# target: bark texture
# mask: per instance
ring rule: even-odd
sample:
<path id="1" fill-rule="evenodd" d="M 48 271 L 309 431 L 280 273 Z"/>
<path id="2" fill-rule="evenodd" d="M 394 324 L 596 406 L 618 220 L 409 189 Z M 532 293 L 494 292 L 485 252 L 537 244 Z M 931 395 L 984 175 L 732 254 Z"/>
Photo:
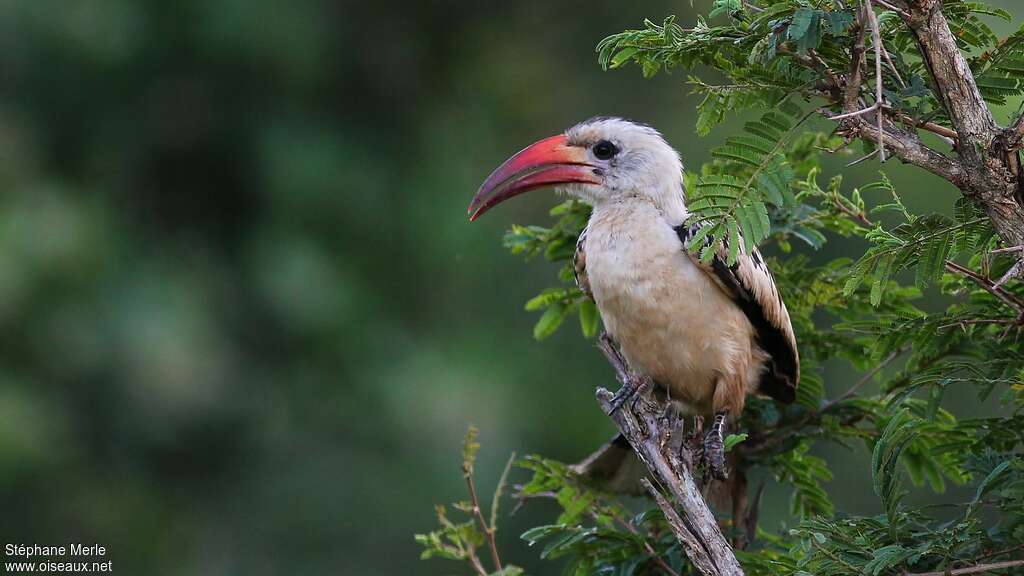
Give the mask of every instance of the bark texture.
<path id="1" fill-rule="evenodd" d="M 865 0 L 857 14 L 856 40 L 851 51 L 852 59 L 851 69 L 830 90 L 835 101 L 842 103 L 841 131 L 850 137 L 883 143 L 887 150 L 903 161 L 925 169 L 949 181 L 985 210 L 1002 240 L 1009 246 L 1024 245 L 1024 208 L 1019 153 L 1024 135 L 1024 118 L 1005 129 L 998 125 L 984 100 L 966 59 L 957 44 L 939 0 L 891 0 L 887 4 L 893 7 L 915 38 L 921 57 L 929 72 L 931 89 L 947 113 L 954 131 L 930 129 L 953 142 L 953 154 L 947 155 L 929 147 L 920 139 L 917 130 L 904 130 L 895 125 L 903 120 L 880 102 L 874 103 L 877 109 L 869 114 L 846 115 L 862 110 L 864 98 L 863 82 L 867 77 L 865 53 L 865 32 L 871 23 L 867 11 L 874 9 L 871 1 Z M 876 122 L 878 113 L 883 116 L 881 124 Z"/>
<path id="2" fill-rule="evenodd" d="M 713 513 L 703 498 L 692 473 L 693 454 L 682 435 L 681 419 L 666 400 L 658 398 L 654 393 L 654 383 L 649 377 L 641 376 L 630 371 L 626 362 L 609 338 L 604 334 L 599 345 L 613 367 L 621 384 L 638 389 L 635 400 L 628 401 L 619 409 L 613 411 L 613 394 L 602 387 L 597 390 L 597 401 L 626 438 L 659 485 L 660 489 L 645 479 L 641 482 L 654 498 L 694 567 L 704 576 L 740 576 L 744 574 L 729 542 L 723 534 Z"/>

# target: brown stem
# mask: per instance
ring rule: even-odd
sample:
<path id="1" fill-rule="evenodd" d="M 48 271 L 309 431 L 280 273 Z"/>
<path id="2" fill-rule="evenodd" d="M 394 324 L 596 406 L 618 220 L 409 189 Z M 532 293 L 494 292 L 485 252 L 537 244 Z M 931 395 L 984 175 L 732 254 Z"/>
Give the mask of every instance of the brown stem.
<path id="1" fill-rule="evenodd" d="M 487 571 L 471 546 L 468 546 L 466 550 L 467 555 L 474 570 L 479 576 L 489 576 Z"/>
<path id="2" fill-rule="evenodd" d="M 882 55 L 884 48 L 882 44 L 879 25 L 871 0 L 866 0 L 866 8 L 865 12 L 871 28 L 875 55 L 876 95 L 875 99 L 878 137 L 878 143 L 880 160 L 883 164 L 886 159 L 884 137 L 884 93 L 882 67 Z"/>
<path id="3" fill-rule="evenodd" d="M 868 372 L 845 392 L 839 396 L 822 405 L 818 412 L 822 412 L 826 411 L 836 404 L 854 396 L 859 389 L 873 378 L 877 374 L 910 348 L 909 343 L 894 351 L 881 362 Z"/>
<path id="4" fill-rule="evenodd" d="M 898 120 L 911 127 L 925 130 L 949 139 L 955 144 L 959 137 L 956 131 L 934 123 L 925 121 L 919 121 L 903 113 L 897 115 Z"/>
<path id="5" fill-rule="evenodd" d="M 959 569 L 918 573 L 905 572 L 903 576 L 962 576 L 966 575 L 1005 569 L 1024 565 L 1024 559 L 984 564 Z"/>
<path id="6" fill-rule="evenodd" d="M 661 569 L 671 576 L 682 576 L 676 571 L 661 558 L 650 544 L 631 523 L 614 516 L 615 521 L 632 534 L 640 538 L 646 551 L 648 552 Z"/>
<path id="7" fill-rule="evenodd" d="M 993 282 L 987 278 L 948 259 L 944 264 L 946 271 L 965 277 L 1009 306 L 1020 312 L 1024 312 L 1024 301 L 1012 293 L 1002 288 L 998 282 Z M 874 227 L 874 223 L 864 214 L 852 210 L 837 199 L 833 198 L 833 205 L 841 212 L 860 225 L 869 228 Z"/>
<path id="8" fill-rule="evenodd" d="M 971 280 L 980 287 L 994 296 L 1009 306 L 1019 311 L 1024 311 L 1024 301 L 995 283 L 977 273 L 951 261 L 947 261 L 945 265 L 946 270 L 953 273 L 961 275 Z"/>
<path id="9" fill-rule="evenodd" d="M 489 526 L 483 515 L 478 499 L 474 481 L 472 473 L 466 473 L 465 476 L 474 513 L 487 539 L 495 569 L 498 572 L 502 571 L 502 565 L 500 561 L 495 538 L 495 531 L 493 526 Z"/>

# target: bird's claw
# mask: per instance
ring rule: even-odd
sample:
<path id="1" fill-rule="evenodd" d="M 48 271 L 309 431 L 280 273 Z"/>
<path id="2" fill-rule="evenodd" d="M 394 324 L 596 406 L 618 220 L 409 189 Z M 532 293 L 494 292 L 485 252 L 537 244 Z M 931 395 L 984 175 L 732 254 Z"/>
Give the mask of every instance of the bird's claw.
<path id="1" fill-rule="evenodd" d="M 723 430 L 725 417 L 722 413 L 716 416 L 714 424 L 704 439 L 703 452 L 703 458 L 706 470 L 710 472 L 715 479 L 722 480 L 728 479 L 728 471 L 726 465 L 724 439 L 724 435 Z"/>
<path id="2" fill-rule="evenodd" d="M 615 394 L 610 401 L 611 408 L 608 415 L 614 415 L 628 401 L 637 398 L 642 386 L 633 378 L 629 378 L 624 382 L 622 386 Z"/>

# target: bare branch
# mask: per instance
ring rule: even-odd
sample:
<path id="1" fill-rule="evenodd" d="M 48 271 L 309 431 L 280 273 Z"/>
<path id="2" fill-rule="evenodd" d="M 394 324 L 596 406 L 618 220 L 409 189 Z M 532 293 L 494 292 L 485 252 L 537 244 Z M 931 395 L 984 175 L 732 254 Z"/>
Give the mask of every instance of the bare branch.
<path id="1" fill-rule="evenodd" d="M 468 489 L 474 514 L 486 536 L 495 568 L 495 571 L 502 572 L 502 566 L 499 557 L 495 536 L 495 531 L 493 526 L 489 526 L 484 516 L 478 500 L 475 483 L 471 470 L 465 474 Z"/>
<path id="2" fill-rule="evenodd" d="M 822 412 L 826 411 L 835 405 L 856 395 L 857 391 L 864 385 L 871 380 L 898 357 L 910 348 L 909 344 L 901 347 L 893 352 L 867 373 L 844 393 L 824 404 L 817 412 Z"/>
<path id="3" fill-rule="evenodd" d="M 870 107 L 855 111 L 832 116 L 827 114 L 825 114 L 828 119 L 838 121 L 868 114 L 879 109 L 879 103 L 875 101 Z"/>
<path id="4" fill-rule="evenodd" d="M 1024 269 L 1024 260 L 1018 259 L 999 280 L 994 283 L 994 288 L 999 288 L 1012 278 L 1019 277 Z"/>
<path id="5" fill-rule="evenodd" d="M 653 547 L 631 523 L 621 519 L 616 515 L 613 519 L 632 534 L 640 539 L 645 549 L 651 556 L 655 562 L 664 572 L 670 576 L 681 576 L 679 573 L 666 563 L 664 559 L 657 553 Z M 645 487 L 651 485 L 645 479 L 641 479 L 641 483 L 647 482 Z"/>
<path id="6" fill-rule="evenodd" d="M 875 59 L 876 89 L 876 98 L 875 103 L 877 120 L 879 155 L 880 160 L 883 164 L 886 159 L 884 137 L 884 91 L 882 69 L 882 55 L 885 51 L 882 44 L 879 24 L 871 0 L 866 0 L 866 15 L 872 31 Z"/>
<path id="7" fill-rule="evenodd" d="M 884 0 L 874 0 L 875 4 L 894 12 L 900 15 L 901 17 L 906 18 L 910 16 L 906 11 L 901 8 L 890 3 Z"/>
<path id="8" fill-rule="evenodd" d="M 1018 246 L 1006 247 L 992 250 L 989 254 L 1019 253 L 1024 253 L 1024 245 L 1019 245 Z"/>
<path id="9" fill-rule="evenodd" d="M 611 418 L 655 479 L 675 499 L 675 506 L 648 482 L 644 484 L 654 497 L 691 562 L 705 576 L 743 576 L 743 571 L 728 541 L 723 534 L 714 515 L 703 498 L 692 474 L 689 462 L 681 460 L 677 451 L 673 449 L 672 430 L 667 428 L 663 416 L 670 407 L 669 401 L 656 398 L 651 392 L 655 386 L 651 379 L 631 372 L 627 363 L 607 335 L 602 335 L 598 345 L 614 369 L 618 380 L 625 386 L 636 386 L 639 390 L 634 401 L 628 401 L 621 409 L 613 410 L 613 394 L 604 388 L 597 389 L 597 399 L 603 410 Z"/>
<path id="10" fill-rule="evenodd" d="M 886 146 L 901 160 L 924 169 L 943 178 L 959 187 L 965 184 L 965 171 L 960 163 L 925 145 L 916 134 L 911 134 L 894 127 L 890 127 L 881 133 L 881 138 Z M 860 138 L 878 139 L 877 127 L 872 126 L 860 119 L 846 120 L 854 124 L 852 129 Z"/>
<path id="11" fill-rule="evenodd" d="M 880 148 L 877 149 L 864 156 L 861 157 L 847 164 L 846 167 L 852 167 L 863 162 L 875 157 L 879 154 Z"/>
<path id="12" fill-rule="evenodd" d="M 845 112 L 850 112 L 859 108 L 860 87 L 862 82 L 862 76 L 864 56 L 866 50 L 865 43 L 865 21 L 868 17 L 864 14 L 866 9 L 863 5 L 857 13 L 857 20 L 855 41 L 851 50 L 851 63 L 847 78 L 843 100 L 843 108 Z"/>
<path id="13" fill-rule="evenodd" d="M 959 147 L 958 151 L 964 160 L 979 168 L 984 165 L 984 152 L 999 131 L 992 114 L 982 96 L 969 66 L 959 47 L 939 4 L 932 0 L 915 0 L 910 5 L 910 12 L 901 16 L 913 32 L 923 59 L 933 79 L 938 96 L 947 112 L 954 128 L 959 135 L 976 145 Z"/>
<path id="14" fill-rule="evenodd" d="M 895 116 L 904 124 L 911 127 L 928 131 L 940 136 L 951 145 L 956 145 L 959 136 L 955 131 L 943 126 L 931 122 L 919 121 L 905 114 L 900 113 Z"/>
<path id="15" fill-rule="evenodd" d="M 945 262 L 945 269 L 950 272 L 961 275 L 971 280 L 980 287 L 994 296 L 1009 306 L 1019 311 L 1024 311 L 1024 301 L 1002 288 L 1000 283 L 1006 280 L 1009 277 L 1005 275 L 1002 281 L 994 283 L 989 279 L 952 261 Z"/>

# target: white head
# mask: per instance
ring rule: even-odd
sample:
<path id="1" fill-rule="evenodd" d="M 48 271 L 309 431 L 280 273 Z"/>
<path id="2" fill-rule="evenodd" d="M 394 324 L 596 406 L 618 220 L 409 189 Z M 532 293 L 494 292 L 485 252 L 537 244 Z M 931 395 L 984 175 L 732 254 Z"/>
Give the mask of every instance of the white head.
<path id="1" fill-rule="evenodd" d="M 563 134 L 542 140 L 521 151 L 496 169 L 480 188 L 469 208 L 472 220 L 491 207 L 513 196 L 532 190 L 553 186 L 596 207 L 611 203 L 634 202 L 648 202 L 660 210 L 673 225 L 681 223 L 686 217 L 681 161 L 678 154 L 654 128 L 622 119 L 601 117 L 585 121 L 570 128 Z"/>

